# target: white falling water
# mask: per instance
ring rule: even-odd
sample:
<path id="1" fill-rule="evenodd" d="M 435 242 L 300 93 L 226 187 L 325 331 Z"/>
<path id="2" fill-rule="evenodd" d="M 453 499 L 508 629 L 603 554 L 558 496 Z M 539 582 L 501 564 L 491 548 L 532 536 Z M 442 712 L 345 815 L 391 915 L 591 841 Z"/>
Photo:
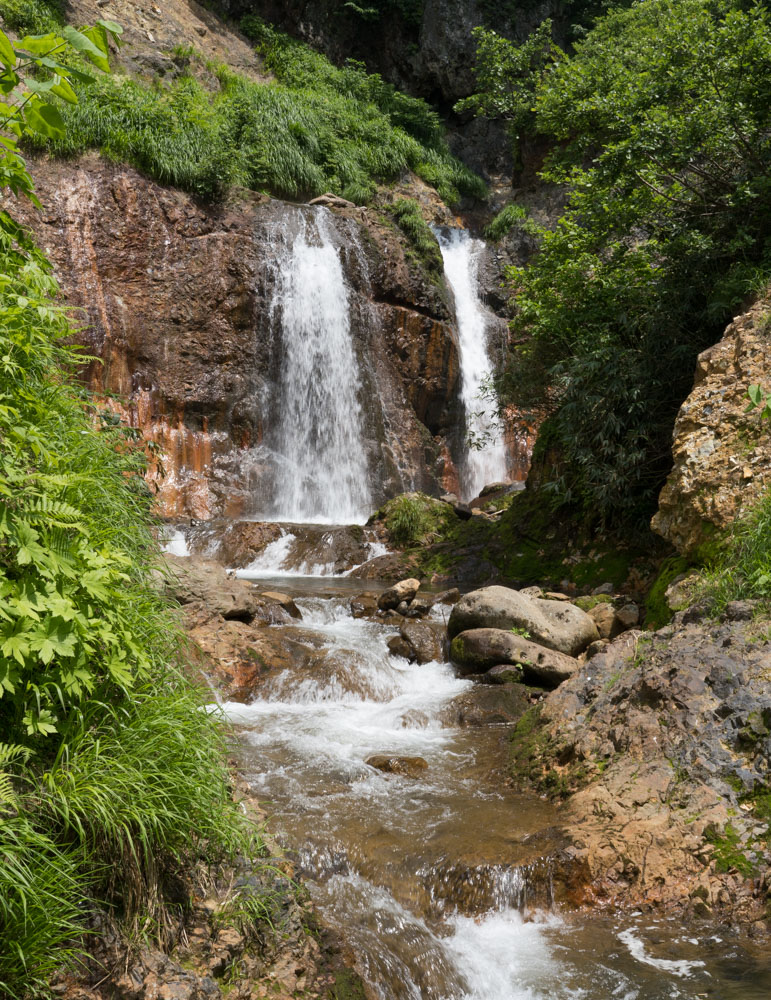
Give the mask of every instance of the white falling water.
<path id="1" fill-rule="evenodd" d="M 461 383 L 460 391 L 466 417 L 466 433 L 470 442 L 461 473 L 461 487 L 464 499 L 473 499 L 487 483 L 507 480 L 507 460 L 502 431 L 493 402 L 482 395 L 483 381 L 490 375 L 492 367 L 488 342 L 489 314 L 480 298 L 477 274 L 480 255 L 484 247 L 482 241 L 471 238 L 467 231 L 458 229 L 441 229 L 437 233 L 444 263 L 445 275 L 454 295 L 459 344 Z"/>
<path id="2" fill-rule="evenodd" d="M 276 290 L 272 305 L 273 326 L 280 331 L 283 353 L 278 389 L 278 425 L 274 460 L 276 464 L 276 519 L 307 523 L 361 523 L 369 513 L 368 465 L 362 430 L 359 368 L 353 345 L 350 314 L 350 295 L 339 253 L 331 238 L 328 210 L 321 208 L 299 212 L 300 228 L 294 237 L 286 233 L 285 250 L 276 263 Z"/>

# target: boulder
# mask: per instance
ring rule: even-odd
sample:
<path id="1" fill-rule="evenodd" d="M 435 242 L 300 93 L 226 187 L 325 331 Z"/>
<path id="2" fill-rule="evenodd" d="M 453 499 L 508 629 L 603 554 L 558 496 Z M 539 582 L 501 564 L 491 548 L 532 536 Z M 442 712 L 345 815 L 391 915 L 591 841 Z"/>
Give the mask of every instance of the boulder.
<path id="1" fill-rule="evenodd" d="M 454 607 L 448 623 L 448 632 L 451 638 L 466 630 L 475 629 L 520 629 L 527 633 L 527 638 L 538 644 L 573 658 L 599 637 L 595 623 L 590 616 L 571 603 L 532 598 L 512 589 L 499 586 L 491 586 L 467 593 Z"/>
<path id="2" fill-rule="evenodd" d="M 510 725 L 517 722 L 531 705 L 527 689 L 521 684 L 475 684 L 470 690 L 453 699 L 441 715 L 446 725 L 470 727 L 482 727 L 490 725 Z"/>
<path id="3" fill-rule="evenodd" d="M 520 683 L 523 678 L 523 672 L 521 666 L 517 664 L 499 664 L 489 669 L 482 675 L 481 679 L 484 683 L 499 684 Z"/>
<path id="4" fill-rule="evenodd" d="M 407 620 L 400 626 L 400 637 L 410 646 L 412 653 L 410 660 L 422 664 L 442 659 L 442 644 L 438 633 L 444 631 L 443 627 L 437 623 L 434 627 L 428 623 Z"/>
<path id="5" fill-rule="evenodd" d="M 435 595 L 432 599 L 432 605 L 441 604 L 448 604 L 455 605 L 460 599 L 460 591 L 456 588 L 452 588 Z"/>
<path id="6" fill-rule="evenodd" d="M 747 387 L 754 384 L 768 387 L 768 373 L 771 368 L 771 339 L 768 334 L 769 295 L 767 291 L 757 302 L 729 325 L 720 341 L 700 354 L 697 362 L 693 389 L 682 405 L 674 425 L 672 449 L 673 467 L 659 498 L 659 508 L 652 521 L 652 527 L 686 557 L 698 557 L 700 546 L 710 544 L 744 511 L 752 508 L 771 484 L 771 438 L 759 410 L 747 411 Z"/>
<path id="7" fill-rule="evenodd" d="M 555 687 L 576 673 L 580 666 L 580 661 L 556 651 L 548 649 L 513 633 L 493 628 L 481 628 L 464 631 L 452 639 L 449 659 L 465 674 L 478 674 L 503 664 L 520 665 L 525 680 L 544 687 Z"/>
<path id="8" fill-rule="evenodd" d="M 397 635 L 388 639 L 387 646 L 391 655 L 401 657 L 411 662 L 415 662 L 416 656 L 415 651 L 411 644 L 401 635 Z"/>
<path id="9" fill-rule="evenodd" d="M 508 490 L 510 483 L 501 481 L 487 484 L 483 487 L 478 495 L 480 498 L 485 497 L 491 494 Z"/>
<path id="10" fill-rule="evenodd" d="M 302 615 L 300 611 L 292 597 L 284 593 L 268 591 L 270 592 L 262 592 L 260 596 L 268 601 L 273 602 L 281 606 L 291 618 L 297 619 L 301 619 Z"/>
<path id="11" fill-rule="evenodd" d="M 398 756 L 386 754 L 377 754 L 371 756 L 366 760 L 366 764 L 385 773 L 397 774 L 410 777 L 417 777 L 428 768 L 427 762 L 422 757 Z"/>
<path id="12" fill-rule="evenodd" d="M 220 614 L 224 619 L 250 622 L 257 613 L 259 602 L 253 588 L 246 582 L 229 575 L 223 567 L 213 562 L 166 555 L 165 560 L 170 572 L 162 578 L 165 592 L 180 604 L 184 605 L 199 602 L 211 611 Z"/>
<path id="13" fill-rule="evenodd" d="M 399 604 L 404 601 L 409 602 L 416 596 L 420 586 L 420 581 L 413 578 L 398 581 L 393 587 L 384 591 L 379 597 L 377 603 L 378 608 L 382 610 L 389 610 L 396 609 Z"/>
<path id="14" fill-rule="evenodd" d="M 374 617 L 377 610 L 377 600 L 374 595 L 368 594 L 362 594 L 350 599 L 350 607 L 351 613 L 354 618 L 369 618 Z"/>
<path id="15" fill-rule="evenodd" d="M 615 636 L 614 628 L 615 624 L 615 612 L 613 606 L 607 603 L 599 603 L 589 609 L 588 613 L 595 623 L 600 639 L 609 639 Z"/>
<path id="16" fill-rule="evenodd" d="M 617 634 L 635 627 L 640 623 L 640 610 L 637 604 L 629 602 L 615 612 L 615 617 Z"/>
<path id="17" fill-rule="evenodd" d="M 418 596 L 410 602 L 407 608 L 403 613 L 407 618 L 420 618 L 424 617 L 429 613 L 434 602 L 429 596 Z"/>

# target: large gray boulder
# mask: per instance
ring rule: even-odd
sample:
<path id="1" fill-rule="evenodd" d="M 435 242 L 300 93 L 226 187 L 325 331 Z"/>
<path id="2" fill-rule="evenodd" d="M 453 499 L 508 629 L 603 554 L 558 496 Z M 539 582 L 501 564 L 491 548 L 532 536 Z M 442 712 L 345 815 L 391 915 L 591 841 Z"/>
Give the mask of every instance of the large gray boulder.
<path id="1" fill-rule="evenodd" d="M 521 666 L 524 680 L 538 685 L 551 688 L 555 687 L 575 674 L 581 665 L 579 661 L 563 654 L 546 648 L 510 632 L 492 628 L 479 628 L 465 631 L 456 636 L 451 642 L 450 659 L 465 674 L 481 674 L 498 665 L 509 664 Z"/>
<path id="2" fill-rule="evenodd" d="M 600 637 L 595 623 L 589 615 L 571 603 L 533 598 L 513 589 L 500 586 L 491 586 L 468 593 L 454 606 L 448 624 L 448 633 L 451 638 L 466 630 L 483 629 L 522 630 L 523 638 L 574 658 L 591 643 Z"/>

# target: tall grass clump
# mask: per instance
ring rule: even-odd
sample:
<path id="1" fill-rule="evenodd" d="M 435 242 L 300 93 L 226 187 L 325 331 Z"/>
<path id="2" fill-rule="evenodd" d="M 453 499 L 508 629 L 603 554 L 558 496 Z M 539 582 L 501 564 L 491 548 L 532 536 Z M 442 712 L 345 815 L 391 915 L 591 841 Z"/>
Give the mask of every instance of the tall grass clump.
<path id="1" fill-rule="evenodd" d="M 531 235 L 537 235 L 539 229 L 530 217 L 526 208 L 515 203 L 511 203 L 502 208 L 485 228 L 484 234 L 487 239 L 494 242 L 498 242 L 514 229 L 519 229 Z"/>
<path id="2" fill-rule="evenodd" d="M 386 211 L 394 220 L 406 237 L 412 252 L 420 263 L 435 280 L 443 274 L 443 262 L 439 245 L 435 236 L 423 217 L 418 204 L 415 200 L 401 198 L 386 206 Z"/>
<path id="3" fill-rule="evenodd" d="M 179 897 L 178 874 L 259 849 L 255 835 L 230 797 L 225 733 L 220 718 L 202 710 L 203 698 L 181 674 L 178 625 L 153 583 L 160 555 L 153 531 L 152 498 L 142 476 L 146 459 L 130 435 L 105 418 L 70 376 L 83 357 L 66 343 L 75 335 L 65 312 L 54 303 L 57 289 L 46 260 L 5 214 L 0 232 L 0 736 L 0 995 L 20 998 L 43 993 L 54 969 L 76 959 L 81 934 L 93 909 L 104 904 L 129 927 L 160 936 L 187 902 Z"/>
<path id="4" fill-rule="evenodd" d="M 766 490 L 756 505 L 735 522 L 730 533 L 719 547 L 718 555 L 703 573 L 701 596 L 706 599 L 714 613 L 720 614 L 730 601 L 756 599 L 771 605 L 771 490 Z"/>
<path id="5" fill-rule="evenodd" d="M 261 23 L 250 32 L 279 83 L 259 84 L 222 66 L 215 67 L 219 90 L 211 91 L 187 74 L 164 88 L 116 76 L 105 76 L 79 90 L 79 104 L 62 108 L 67 136 L 51 144 L 55 153 L 67 156 L 95 148 L 114 161 L 129 163 L 161 183 L 173 185 L 207 200 L 216 200 L 237 185 L 293 199 L 309 198 L 330 191 L 362 205 L 372 199 L 378 184 L 394 181 L 410 169 L 434 187 L 445 201 L 454 205 L 464 196 L 485 197 L 484 182 L 449 154 L 439 117 L 424 101 L 409 97 L 356 64 L 339 69 L 315 51 L 276 32 Z"/>
<path id="6" fill-rule="evenodd" d="M 430 540 L 439 532 L 451 510 L 448 506 L 421 493 L 411 493 L 398 496 L 387 502 L 379 513 L 382 518 L 392 544 L 400 548 L 414 547 Z"/>

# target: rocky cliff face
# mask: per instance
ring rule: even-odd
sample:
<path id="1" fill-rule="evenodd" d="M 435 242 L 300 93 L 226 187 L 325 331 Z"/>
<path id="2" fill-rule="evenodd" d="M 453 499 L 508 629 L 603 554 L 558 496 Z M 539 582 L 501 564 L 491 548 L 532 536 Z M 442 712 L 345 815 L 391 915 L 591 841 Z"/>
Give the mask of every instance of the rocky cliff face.
<path id="1" fill-rule="evenodd" d="M 675 424 L 673 447 L 674 467 L 660 496 L 659 509 L 652 521 L 653 528 L 685 555 L 694 556 L 701 545 L 717 532 L 722 531 L 771 483 L 771 436 L 767 422 L 762 420 L 758 411 L 747 413 L 747 388 L 754 383 L 771 390 L 768 374 L 771 369 L 771 304 L 766 296 L 729 325 L 722 340 L 699 356 L 693 390 L 682 406 Z"/>
<path id="2" fill-rule="evenodd" d="M 126 403 L 109 403 L 159 446 L 166 475 L 156 477 L 164 514 L 202 518 L 250 513 L 259 467 L 253 454 L 264 438 L 279 359 L 270 317 L 275 278 L 276 232 L 285 218 L 304 210 L 261 196 L 249 196 L 221 207 L 203 207 L 185 194 L 163 188 L 130 169 L 109 165 L 93 155 L 76 163 L 38 162 L 34 169 L 44 213 L 20 205 L 15 208 L 50 255 L 68 303 L 81 310 L 83 343 L 102 361 L 90 365 L 86 377 L 97 393 L 120 396 Z M 352 291 L 355 349 L 363 372 L 362 396 L 367 417 L 367 444 L 379 493 L 372 500 L 410 488 L 435 491 L 452 482 L 458 356 L 445 289 L 431 282 L 406 252 L 402 239 L 375 211 L 348 207 L 328 215 L 358 246 L 345 252 L 344 264 Z"/>

